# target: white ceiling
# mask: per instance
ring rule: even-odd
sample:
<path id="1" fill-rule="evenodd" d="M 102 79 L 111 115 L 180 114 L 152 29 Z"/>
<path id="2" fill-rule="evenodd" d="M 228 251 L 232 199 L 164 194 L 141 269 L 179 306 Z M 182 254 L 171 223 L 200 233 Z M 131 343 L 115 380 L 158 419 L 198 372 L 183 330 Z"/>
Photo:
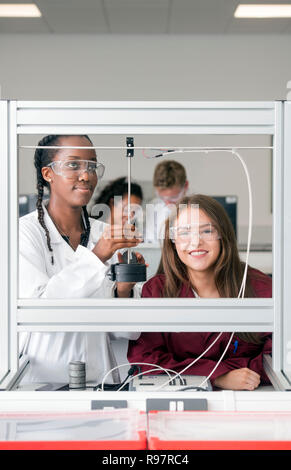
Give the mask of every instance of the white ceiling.
<path id="1" fill-rule="evenodd" d="M 15 33 L 98 34 L 291 34 L 291 19 L 252 20 L 246 19 L 235 19 L 233 14 L 238 3 L 255 3 L 249 0 L 180 0 L 35 0 L 42 13 L 42 17 L 31 19 L 26 18 L 20 19 L 0 18 L 0 33 Z M 291 0 L 256 0 L 256 3 L 291 3 Z M 29 3 L 33 0 L 0 0 L 0 3 Z"/>

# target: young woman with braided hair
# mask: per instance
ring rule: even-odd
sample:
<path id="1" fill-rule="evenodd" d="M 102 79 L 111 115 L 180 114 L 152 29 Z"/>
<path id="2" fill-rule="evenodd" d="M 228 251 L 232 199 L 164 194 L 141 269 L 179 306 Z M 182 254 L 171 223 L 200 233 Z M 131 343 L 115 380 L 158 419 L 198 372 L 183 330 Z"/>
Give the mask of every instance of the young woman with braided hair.
<path id="1" fill-rule="evenodd" d="M 96 153 L 88 136 L 68 136 L 50 135 L 43 138 L 39 143 L 35 153 L 34 162 L 37 174 L 37 210 L 19 219 L 19 246 L 20 298 L 65 298 L 112 297 L 114 290 L 118 297 L 128 297 L 133 287 L 131 283 L 120 283 L 116 285 L 106 276 L 111 264 L 121 261 L 119 249 L 136 247 L 141 240 L 125 235 L 122 225 L 112 226 L 93 219 L 89 219 L 86 207 L 92 195 L 98 180 L 103 175 L 104 169 L 103 165 L 97 161 Z M 114 355 L 110 345 L 110 336 L 105 333 L 66 333 L 24 333 L 20 335 L 20 352 L 30 357 L 30 370 L 25 376 L 25 381 L 34 382 L 66 382 L 68 378 L 68 365 L 70 361 L 79 360 L 86 362 L 86 379 L 97 382 L 102 378 L 107 370 L 115 365 Z M 138 337 L 139 333 L 127 333 L 110 335 L 134 339 Z M 44 188 L 49 190 L 49 201 L 43 202 Z M 111 378 L 115 382 L 119 382 L 119 377 L 117 373 Z M 139 262 L 144 262 L 143 257 L 138 255 Z M 49 147 L 61 147 L 56 150 Z"/>

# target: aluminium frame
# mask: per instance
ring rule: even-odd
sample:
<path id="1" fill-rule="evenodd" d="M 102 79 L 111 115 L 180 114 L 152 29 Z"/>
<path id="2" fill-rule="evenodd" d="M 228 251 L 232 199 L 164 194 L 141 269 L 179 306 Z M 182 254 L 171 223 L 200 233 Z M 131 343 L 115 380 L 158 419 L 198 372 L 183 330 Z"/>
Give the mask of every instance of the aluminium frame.
<path id="1" fill-rule="evenodd" d="M 291 267 L 287 262 L 291 255 L 291 164 L 286 158 L 291 152 L 291 135 L 287 131 L 291 124 L 291 103 L 285 102 L 124 102 L 56 102 L 0 101 L 0 150 L 2 166 L 0 191 L 2 219 L 0 253 L 1 257 L 0 276 L 2 294 L 1 298 L 0 359 L 0 386 L 5 389 L 19 370 L 18 347 L 18 332 L 23 331 L 240 331 L 268 331 L 273 333 L 272 372 L 276 374 L 282 390 L 291 387 L 291 320 L 288 316 L 288 307 L 291 303 Z M 17 178 L 18 136 L 24 134 L 122 134 L 127 135 L 150 134 L 253 134 L 270 135 L 273 139 L 273 299 L 200 299 L 194 305 L 191 299 L 119 299 L 118 305 L 114 299 L 18 299 L 17 291 L 18 255 L 18 183 Z M 99 315 L 101 311 L 106 311 L 106 315 Z"/>

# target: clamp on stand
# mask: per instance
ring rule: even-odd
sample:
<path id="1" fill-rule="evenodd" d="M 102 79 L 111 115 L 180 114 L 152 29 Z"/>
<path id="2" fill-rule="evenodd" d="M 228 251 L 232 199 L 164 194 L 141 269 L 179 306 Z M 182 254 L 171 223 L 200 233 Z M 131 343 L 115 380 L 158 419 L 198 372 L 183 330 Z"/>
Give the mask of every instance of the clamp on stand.
<path id="1" fill-rule="evenodd" d="M 135 253 L 129 248 L 123 255 L 124 262 L 111 265 L 111 269 L 109 273 L 109 277 L 112 281 L 121 282 L 142 282 L 146 281 L 146 268 L 145 264 L 139 264 L 136 257 Z M 127 151 L 126 156 L 128 159 L 128 224 L 131 225 L 130 216 L 130 210 L 131 188 L 131 159 L 134 155 L 134 137 L 126 137 Z"/>

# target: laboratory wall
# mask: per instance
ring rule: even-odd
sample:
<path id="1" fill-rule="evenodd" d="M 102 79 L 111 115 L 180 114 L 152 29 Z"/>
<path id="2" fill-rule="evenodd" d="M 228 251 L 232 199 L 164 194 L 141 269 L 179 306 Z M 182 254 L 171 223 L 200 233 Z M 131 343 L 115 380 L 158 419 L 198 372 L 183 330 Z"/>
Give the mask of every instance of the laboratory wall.
<path id="1" fill-rule="evenodd" d="M 209 100 L 217 101 L 264 100 L 286 99 L 288 91 L 287 83 L 291 78 L 290 48 L 291 35 L 127 35 L 9 35 L 0 35 L 0 81 L 2 98 L 29 100 Z M 239 200 L 238 215 L 240 241 L 245 241 L 248 221 L 248 197 L 246 181 L 241 166 L 229 155 L 218 155 L 214 158 L 186 154 L 176 159 L 185 165 L 189 177 L 191 190 L 214 195 L 237 195 Z M 242 153 L 248 164 L 254 191 L 254 238 L 256 242 L 271 243 L 272 206 L 271 195 L 271 152 L 255 150 Z M 160 146 L 183 145 L 271 145 L 270 139 L 253 136 L 239 137 L 212 137 L 137 136 L 135 145 L 155 145 Z M 20 164 L 19 193 L 34 193 L 35 181 L 33 175 L 32 153 L 22 152 Z M 100 157 L 106 165 L 105 181 L 126 174 L 126 164 L 123 154 L 111 152 L 101 152 Z M 158 161 L 148 160 L 140 164 L 141 155 L 137 154 L 133 166 L 133 179 L 144 182 L 147 197 L 151 196 L 151 182 L 154 168 Z M 124 137 L 93 136 L 95 145 L 124 145 Z"/>
<path id="2" fill-rule="evenodd" d="M 286 99 L 286 82 L 291 79 L 290 47 L 291 43 L 291 35 L 116 35 L 49 35 L 45 34 L 31 35 L 17 35 L 1 34 L 0 39 L 0 80 L 3 98 L 46 100 L 60 99 L 69 100 L 207 100 L 265 100 Z"/>

